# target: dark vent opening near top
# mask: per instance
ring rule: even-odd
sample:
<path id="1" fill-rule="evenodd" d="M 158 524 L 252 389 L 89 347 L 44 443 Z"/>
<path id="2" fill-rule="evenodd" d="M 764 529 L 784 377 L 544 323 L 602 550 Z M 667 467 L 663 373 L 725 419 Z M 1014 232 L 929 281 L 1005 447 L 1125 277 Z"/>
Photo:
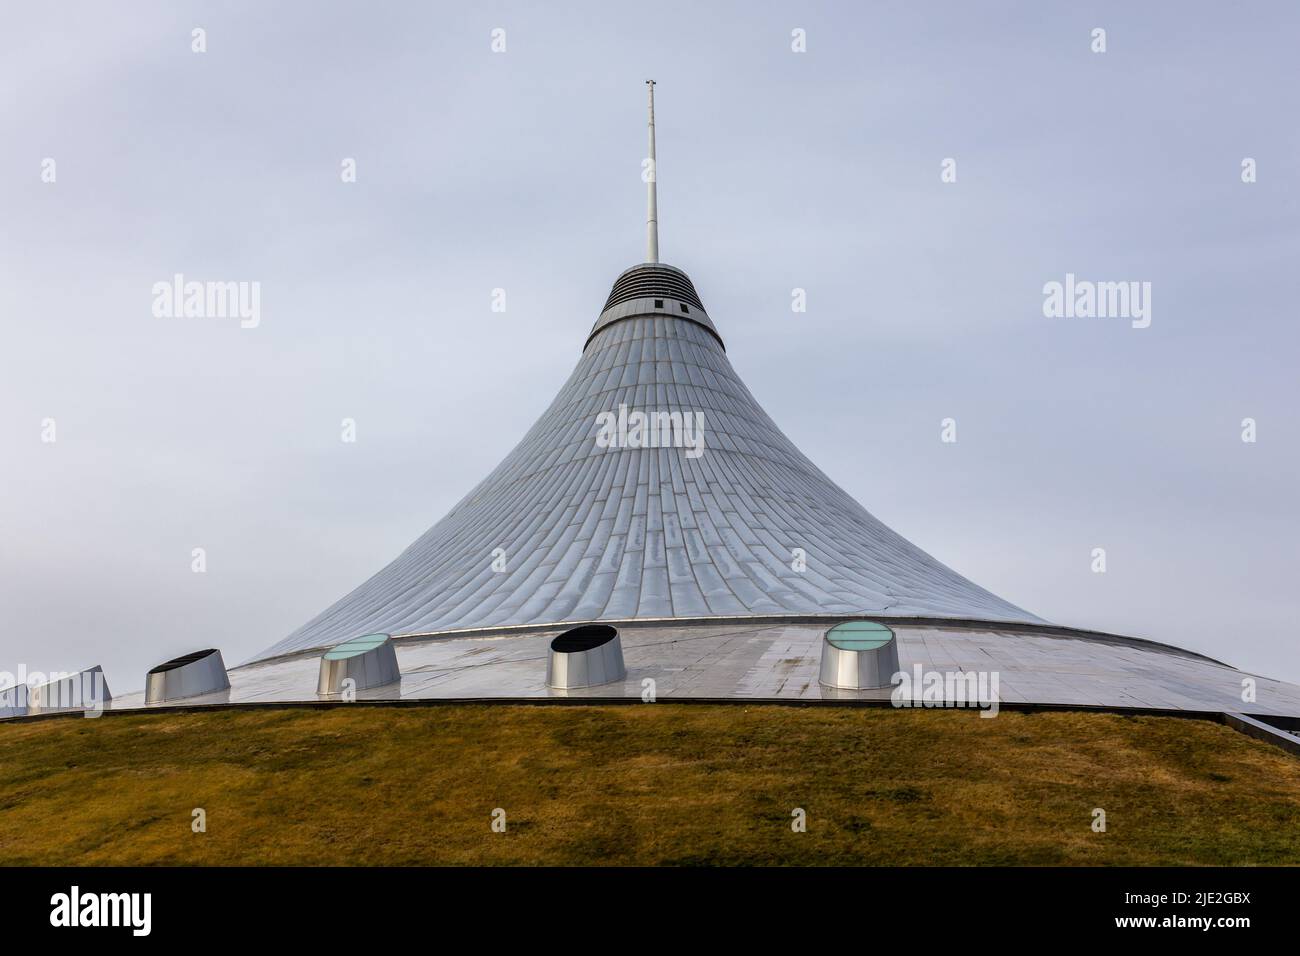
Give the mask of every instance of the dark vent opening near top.
<path id="1" fill-rule="evenodd" d="M 163 663 L 151 669 L 148 673 L 153 674 L 166 672 L 181 667 L 199 660 L 212 654 L 216 653 L 216 649 L 208 649 L 200 651 L 194 652 Z"/>
<path id="2" fill-rule="evenodd" d="M 685 302 L 700 309 L 705 309 L 690 278 L 684 273 L 674 268 L 655 264 L 646 264 L 629 270 L 616 280 L 602 312 L 626 301 L 644 298 L 670 298 Z"/>
<path id="3" fill-rule="evenodd" d="M 551 643 L 551 650 L 563 653 L 574 653 L 590 650 L 612 641 L 619 634 L 614 627 L 608 625 L 592 624 L 576 627 L 557 636 Z"/>

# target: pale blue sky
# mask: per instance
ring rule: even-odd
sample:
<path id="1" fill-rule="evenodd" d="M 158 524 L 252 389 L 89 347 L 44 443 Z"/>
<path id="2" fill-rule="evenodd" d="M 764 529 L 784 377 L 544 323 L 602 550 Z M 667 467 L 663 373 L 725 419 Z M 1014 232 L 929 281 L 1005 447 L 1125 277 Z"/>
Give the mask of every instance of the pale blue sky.
<path id="1" fill-rule="evenodd" d="M 512 448 L 567 376 L 615 275 L 642 257 L 644 78 L 657 78 L 662 259 L 690 272 L 742 378 L 792 440 L 880 519 L 976 582 L 1049 620 L 1174 642 L 1264 674 L 1300 682 L 1296 303 L 1300 298 L 1300 90 L 1294 67 L 1300 17 L 1293 3 L 518 4 L 514 3 L 6 3 L 0 35 L 0 465 L 0 669 L 103 666 L 118 693 L 140 688 L 148 666 L 187 650 L 216 644 L 232 664 L 275 642 L 381 567 L 437 519 Z M 1069 271 L 1086 278 L 1153 282 L 1153 324 L 1139 331 L 1123 320 L 1043 318 L 1041 286 Z M 262 324 L 152 317 L 150 287 L 174 274 L 262 283 Z M 341 418 L 357 419 L 358 443 L 339 442 Z M 791 288 L 807 288 L 809 312 L 790 312 Z M 208 573 L 190 573 L 191 548 L 207 549 Z M 1108 30 L 1108 53 L 1089 52 L 1092 28 Z M 958 420 L 958 443 L 939 442 L 942 418 Z M 208 53 L 190 52 L 192 27 L 207 28 Z M 340 183 L 342 158 L 357 158 L 358 183 Z M 1108 549 L 1108 573 L 1090 572 L 1092 548 Z M 958 183 L 939 182 L 943 158 L 957 158 Z M 492 28 L 506 28 L 508 53 L 489 52 Z M 1245 416 L 1258 419 L 1258 443 L 1239 441 Z M 808 53 L 790 53 L 792 28 L 807 30 Z M 1239 181 L 1245 156 L 1258 160 L 1259 182 Z M 58 443 L 40 443 L 43 418 L 57 419 Z M 492 288 L 507 289 L 508 312 L 489 311 Z M 57 161 L 57 183 L 40 182 L 43 158 Z"/>

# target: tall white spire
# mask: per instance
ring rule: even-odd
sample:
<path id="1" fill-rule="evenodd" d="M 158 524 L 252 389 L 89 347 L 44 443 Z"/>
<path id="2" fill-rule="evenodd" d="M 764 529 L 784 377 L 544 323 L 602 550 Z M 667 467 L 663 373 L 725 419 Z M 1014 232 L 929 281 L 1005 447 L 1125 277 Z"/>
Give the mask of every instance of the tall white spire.
<path id="1" fill-rule="evenodd" d="M 648 99 L 648 133 L 649 155 L 647 186 L 647 245 L 646 262 L 655 263 L 659 262 L 658 249 L 657 193 L 657 174 L 654 113 L 654 91 L 655 81 L 647 79 Z"/>

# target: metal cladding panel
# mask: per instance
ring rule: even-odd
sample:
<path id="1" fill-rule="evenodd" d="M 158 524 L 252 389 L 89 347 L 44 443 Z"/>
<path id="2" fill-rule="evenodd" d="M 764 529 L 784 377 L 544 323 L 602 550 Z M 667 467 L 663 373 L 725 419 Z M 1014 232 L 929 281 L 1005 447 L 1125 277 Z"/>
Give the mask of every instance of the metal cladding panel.
<path id="1" fill-rule="evenodd" d="M 980 588 L 890 530 L 817 469 L 771 421 L 733 370 L 708 317 L 667 313 L 602 315 L 576 367 L 554 400 L 513 451 L 448 514 L 372 578 L 254 660 L 332 646 L 355 634 L 378 631 L 399 635 L 493 626 L 700 616 L 859 614 L 1042 623 L 1041 619 Z M 630 411 L 701 414 L 702 452 L 689 447 L 600 447 L 600 413 L 618 413 L 622 405 Z M 655 300 L 652 296 L 616 303 L 612 312 Z M 795 548 L 806 552 L 806 570 L 793 570 Z M 503 570 L 493 559 L 504 552 Z"/>

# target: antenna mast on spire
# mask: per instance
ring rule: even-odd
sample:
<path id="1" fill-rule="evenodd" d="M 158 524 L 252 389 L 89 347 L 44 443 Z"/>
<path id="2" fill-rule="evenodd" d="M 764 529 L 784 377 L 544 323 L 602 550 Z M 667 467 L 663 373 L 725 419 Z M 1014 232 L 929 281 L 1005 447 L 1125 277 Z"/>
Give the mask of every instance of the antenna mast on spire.
<path id="1" fill-rule="evenodd" d="M 648 123 L 649 165 L 647 183 L 647 247 L 646 262 L 655 263 L 659 262 L 658 249 L 657 193 L 657 175 L 654 114 L 654 91 L 655 81 L 647 79 L 648 97 Z"/>

